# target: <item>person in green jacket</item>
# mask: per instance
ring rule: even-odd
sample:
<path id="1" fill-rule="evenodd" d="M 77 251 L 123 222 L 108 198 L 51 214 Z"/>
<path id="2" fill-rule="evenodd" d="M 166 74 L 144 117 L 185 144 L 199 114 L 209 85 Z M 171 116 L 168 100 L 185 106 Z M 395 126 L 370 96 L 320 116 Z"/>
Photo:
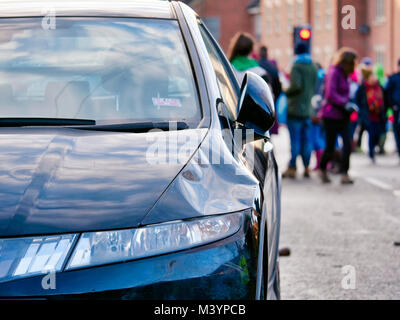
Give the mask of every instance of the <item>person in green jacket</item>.
<path id="1" fill-rule="evenodd" d="M 235 73 L 238 80 L 240 84 L 241 84 L 247 71 L 250 71 L 258 75 L 263 78 L 269 84 L 269 76 L 265 69 L 262 68 L 257 61 L 251 58 L 250 56 L 253 51 L 255 43 L 253 39 L 250 34 L 246 33 L 238 32 L 231 41 L 230 46 L 229 52 L 228 56 L 231 63 L 234 68 Z"/>
<path id="2" fill-rule="evenodd" d="M 313 110 L 311 104 L 311 100 L 315 92 L 317 81 L 317 76 L 318 70 L 307 51 L 307 47 L 303 44 L 299 44 L 295 49 L 296 57 L 291 71 L 290 80 L 290 87 L 285 91 L 288 98 L 288 117 L 287 124 L 290 135 L 291 151 L 291 158 L 288 169 L 283 174 L 283 178 L 295 178 L 297 170 L 296 165 L 297 156 L 301 155 L 305 169 L 304 177 L 309 178 L 310 176 L 309 165 L 312 152 L 311 125 L 311 118 Z"/>

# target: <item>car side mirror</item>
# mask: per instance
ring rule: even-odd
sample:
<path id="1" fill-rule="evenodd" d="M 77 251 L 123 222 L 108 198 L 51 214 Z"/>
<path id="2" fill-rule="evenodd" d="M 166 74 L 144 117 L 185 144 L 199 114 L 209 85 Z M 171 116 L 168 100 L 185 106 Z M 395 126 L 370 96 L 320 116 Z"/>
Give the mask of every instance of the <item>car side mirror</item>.
<path id="1" fill-rule="evenodd" d="M 255 140 L 264 139 L 269 137 L 268 131 L 272 128 L 276 120 L 276 115 L 274 102 L 272 93 L 270 88 L 263 78 L 251 72 L 246 72 L 245 76 L 242 83 L 240 98 L 238 107 L 239 113 L 236 121 L 246 129 L 254 130 Z"/>

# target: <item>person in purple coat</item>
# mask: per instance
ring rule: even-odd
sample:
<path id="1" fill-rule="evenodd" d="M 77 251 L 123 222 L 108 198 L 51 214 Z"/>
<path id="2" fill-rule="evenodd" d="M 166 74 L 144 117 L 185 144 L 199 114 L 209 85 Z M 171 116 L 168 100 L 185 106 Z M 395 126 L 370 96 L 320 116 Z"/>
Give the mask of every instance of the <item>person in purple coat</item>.
<path id="1" fill-rule="evenodd" d="M 341 48 L 336 55 L 332 65 L 329 69 L 325 81 L 325 89 L 322 113 L 323 123 L 325 131 L 326 147 L 321 160 L 320 167 L 320 177 L 324 183 L 330 183 L 331 181 L 327 174 L 327 165 L 334 157 L 336 141 L 339 135 L 342 137 L 343 143 L 342 157 L 340 162 L 341 184 L 350 184 L 354 183 L 348 174 L 350 165 L 351 141 L 349 126 L 350 116 L 356 106 L 350 102 L 350 86 L 349 77 L 354 71 L 356 63 L 357 55 L 352 49 L 346 48 Z"/>

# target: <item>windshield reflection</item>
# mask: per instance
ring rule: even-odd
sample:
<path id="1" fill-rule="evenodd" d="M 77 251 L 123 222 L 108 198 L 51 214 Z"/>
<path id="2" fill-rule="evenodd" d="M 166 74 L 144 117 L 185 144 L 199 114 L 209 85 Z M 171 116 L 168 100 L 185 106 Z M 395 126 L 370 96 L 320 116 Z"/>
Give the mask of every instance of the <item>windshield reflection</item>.
<path id="1" fill-rule="evenodd" d="M 43 30 L 40 18 L 31 19 L 3 19 L 0 24 L 0 117 L 17 117 L 78 118 L 117 123 L 131 121 L 200 121 L 201 115 L 196 90 L 190 65 L 177 22 L 172 20 L 113 18 L 104 19 L 94 18 L 57 18 L 57 26 L 55 30 Z"/>

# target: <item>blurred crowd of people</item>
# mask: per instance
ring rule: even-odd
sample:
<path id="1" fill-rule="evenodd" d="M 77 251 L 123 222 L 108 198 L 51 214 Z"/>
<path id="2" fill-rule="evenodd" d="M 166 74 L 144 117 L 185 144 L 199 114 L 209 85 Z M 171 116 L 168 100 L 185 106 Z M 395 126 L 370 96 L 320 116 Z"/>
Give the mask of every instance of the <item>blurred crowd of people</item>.
<path id="1" fill-rule="evenodd" d="M 371 58 L 365 57 L 360 59 L 355 51 L 349 48 L 342 48 L 332 57 L 330 65 L 326 70 L 317 62 L 313 60 L 305 44 L 300 44 L 294 49 L 295 55 L 289 74 L 279 69 L 276 61 L 268 59 L 268 48 L 262 45 L 256 53 L 256 43 L 250 35 L 245 33 L 238 33 L 232 40 L 229 53 L 229 58 L 239 80 L 242 80 L 246 71 L 251 71 L 262 77 L 270 86 L 274 96 L 279 120 L 270 133 L 277 134 L 280 125 L 287 125 L 290 137 L 291 157 L 287 170 L 283 174 L 283 178 L 297 178 L 297 158 L 301 157 L 304 167 L 304 178 L 310 178 L 310 160 L 314 152 L 316 159 L 316 167 L 312 169 L 318 172 L 323 183 L 331 183 L 328 171 L 341 174 L 341 184 L 352 184 L 353 180 L 348 173 L 350 166 L 350 157 L 352 152 L 362 152 L 362 141 L 366 131 L 368 135 L 369 156 L 373 165 L 376 161 L 376 153 L 385 154 L 385 146 L 387 131 L 393 130 L 400 160 L 400 58 L 397 73 L 387 77 L 381 64 L 373 62 Z"/>

